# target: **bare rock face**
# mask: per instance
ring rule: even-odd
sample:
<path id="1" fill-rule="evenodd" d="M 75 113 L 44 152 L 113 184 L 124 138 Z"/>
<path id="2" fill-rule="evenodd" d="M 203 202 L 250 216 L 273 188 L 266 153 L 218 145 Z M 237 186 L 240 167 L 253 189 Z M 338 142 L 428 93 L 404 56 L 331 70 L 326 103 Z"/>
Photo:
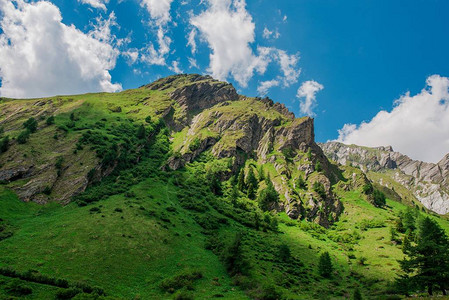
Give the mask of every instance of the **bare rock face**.
<path id="1" fill-rule="evenodd" d="M 449 213 L 449 154 L 436 164 L 413 160 L 407 156 L 398 152 L 394 152 L 391 146 L 385 147 L 370 148 L 353 145 L 346 145 L 336 142 L 330 142 L 320 145 L 326 155 L 331 159 L 343 165 L 351 164 L 359 167 L 365 171 L 369 171 L 380 172 L 394 175 L 389 175 L 392 179 L 402 185 L 413 193 L 414 197 L 422 203 L 427 208 L 439 214 L 445 214 Z M 387 184 L 382 182 L 381 184 Z"/>

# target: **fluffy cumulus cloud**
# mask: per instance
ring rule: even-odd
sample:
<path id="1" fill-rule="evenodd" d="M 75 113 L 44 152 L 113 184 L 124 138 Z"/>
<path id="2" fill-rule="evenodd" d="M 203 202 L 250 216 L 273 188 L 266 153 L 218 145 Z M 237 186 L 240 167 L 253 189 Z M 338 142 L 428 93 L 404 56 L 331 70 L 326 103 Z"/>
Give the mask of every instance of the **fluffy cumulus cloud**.
<path id="1" fill-rule="evenodd" d="M 151 17 L 152 23 L 157 29 L 157 47 L 154 42 L 149 44 L 148 48 L 142 51 L 141 60 L 146 63 L 152 65 L 166 65 L 166 59 L 170 51 L 172 40 L 167 34 L 168 28 L 167 30 L 168 24 L 171 20 L 170 10 L 173 0 L 141 0 L 141 6 L 146 8 Z"/>
<path id="2" fill-rule="evenodd" d="M 170 12 L 172 0 L 142 0 L 141 3 L 142 6 L 146 7 L 146 8 L 150 14 L 151 18 L 155 21 L 158 26 L 164 25 L 168 23 L 171 19 Z"/>
<path id="3" fill-rule="evenodd" d="M 273 87 L 279 86 L 280 84 L 279 80 L 273 79 L 274 80 L 270 80 L 261 82 L 257 89 L 258 94 L 261 96 L 264 96 L 269 92 L 267 91 Z"/>
<path id="4" fill-rule="evenodd" d="M 110 3 L 109 2 L 109 0 L 77 0 L 80 2 L 91 6 L 95 8 L 101 9 L 106 11 L 106 4 Z"/>
<path id="5" fill-rule="evenodd" d="M 190 21 L 191 25 L 197 28 L 203 39 L 207 41 L 209 48 L 211 49 L 209 70 L 215 78 L 224 80 L 231 75 L 241 86 L 246 87 L 249 80 L 255 72 L 264 73 L 266 69 L 267 62 L 253 52 L 250 45 L 255 39 L 255 25 L 250 14 L 246 10 L 246 4 L 244 0 L 208 0 L 208 9 L 204 11 L 200 14 L 192 17 Z"/>
<path id="6" fill-rule="evenodd" d="M 278 39 L 280 36 L 280 34 L 277 28 L 273 31 L 271 31 L 266 27 L 265 27 L 262 34 L 265 39 L 271 39 L 269 38 Z"/>
<path id="7" fill-rule="evenodd" d="M 303 82 L 297 92 L 297 97 L 300 98 L 300 111 L 304 114 L 311 116 L 315 116 L 313 110 L 316 105 L 316 93 L 323 89 L 324 86 L 315 81 L 312 80 Z"/>
<path id="8" fill-rule="evenodd" d="M 355 144 L 367 146 L 374 146 L 391 145 L 395 150 L 411 156 L 412 158 L 430 162 L 436 162 L 449 152 L 449 78 L 436 75 L 427 78 L 427 86 L 419 93 L 413 96 L 407 93 L 395 101 L 395 106 L 390 112 L 386 111 L 380 111 L 371 121 L 362 123 L 358 126 L 353 124 L 346 124 L 339 132 L 339 136 L 338 141 L 348 144 Z"/>
<path id="9" fill-rule="evenodd" d="M 97 19 L 98 23 L 92 31 L 84 33 L 73 26 L 68 26 L 62 23 L 62 19 L 59 9 L 50 2 L 44 1 L 28 3 L 22 0 L 12 1 L 2 1 L 0 3 L 0 9 L 2 16 L 0 23 L 3 32 L 0 36 L 0 75 L 2 82 L 0 89 L 0 95 L 8 97 L 38 97 L 59 94 L 70 94 L 95 91 L 105 91 L 112 92 L 121 90 L 121 85 L 112 83 L 109 71 L 114 68 L 119 51 L 111 45 L 114 38 L 111 34 L 109 27 L 115 23 L 115 18 L 112 13 L 108 19 Z"/>

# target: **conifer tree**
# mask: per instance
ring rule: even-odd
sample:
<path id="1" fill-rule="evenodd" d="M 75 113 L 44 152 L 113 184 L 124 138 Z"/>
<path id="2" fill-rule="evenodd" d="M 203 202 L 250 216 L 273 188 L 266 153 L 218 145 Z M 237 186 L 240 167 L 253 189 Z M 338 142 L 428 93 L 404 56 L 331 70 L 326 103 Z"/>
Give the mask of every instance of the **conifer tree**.
<path id="1" fill-rule="evenodd" d="M 244 169 L 242 168 L 239 173 L 237 186 L 239 190 L 243 192 L 245 188 L 245 178 Z"/>
<path id="2" fill-rule="evenodd" d="M 416 238 L 416 245 L 405 245 L 405 252 L 408 257 L 399 262 L 401 267 L 405 274 L 397 280 L 404 285 L 410 287 L 427 289 L 428 295 L 433 295 L 434 288 L 440 289 L 445 296 L 446 290 L 449 286 L 449 240 L 443 229 L 439 226 L 437 222 L 433 220 L 429 217 L 425 217 L 418 222 L 418 232 Z"/>
<path id="3" fill-rule="evenodd" d="M 258 182 L 257 178 L 256 178 L 252 167 L 250 167 L 248 173 L 246 180 L 246 184 L 248 187 L 252 184 L 254 190 L 257 190 L 258 186 Z"/>
<path id="4" fill-rule="evenodd" d="M 330 256 L 328 252 L 323 252 L 325 253 L 322 253 L 319 260 L 318 271 L 321 276 L 328 278 L 330 278 L 332 274 L 333 268 Z"/>
<path id="5" fill-rule="evenodd" d="M 247 191 L 247 197 L 250 199 L 254 200 L 256 195 L 256 193 L 254 187 L 252 183 L 249 183 Z"/>

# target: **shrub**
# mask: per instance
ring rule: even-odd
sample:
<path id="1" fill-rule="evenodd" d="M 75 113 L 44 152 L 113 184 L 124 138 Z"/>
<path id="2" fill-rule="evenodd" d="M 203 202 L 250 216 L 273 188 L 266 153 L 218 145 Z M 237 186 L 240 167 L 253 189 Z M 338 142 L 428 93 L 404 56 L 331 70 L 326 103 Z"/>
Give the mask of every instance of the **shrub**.
<path id="1" fill-rule="evenodd" d="M 28 140 L 30 135 L 30 131 L 28 130 L 23 130 L 19 135 L 17 138 L 17 142 L 20 144 L 25 144 Z"/>
<path id="2" fill-rule="evenodd" d="M 115 208 L 115 210 L 113 211 L 121 213 L 124 211 L 120 208 Z"/>
<path id="3" fill-rule="evenodd" d="M 51 194 L 51 187 L 50 186 L 46 186 L 44 190 L 43 191 L 44 194 L 49 195 Z"/>
<path id="4" fill-rule="evenodd" d="M 285 244 L 281 244 L 279 247 L 279 259 L 283 262 L 288 262 L 291 258 L 291 252 L 289 246 Z"/>
<path id="5" fill-rule="evenodd" d="M 69 288 L 67 289 L 59 289 L 56 294 L 56 299 L 71 299 L 82 292 L 83 291 L 77 288 Z"/>
<path id="6" fill-rule="evenodd" d="M 37 121 L 32 117 L 27 120 L 27 121 L 23 123 L 23 127 L 28 130 L 32 133 L 36 132 L 37 128 Z"/>
<path id="7" fill-rule="evenodd" d="M 307 190 L 307 184 L 303 177 L 300 175 L 297 180 L 296 183 L 296 187 L 303 190 Z"/>
<path id="8" fill-rule="evenodd" d="M 203 276 L 201 272 L 199 271 L 189 271 L 187 270 L 171 278 L 169 278 L 165 279 L 161 282 L 160 287 L 167 292 L 173 293 L 178 290 L 183 288 L 187 288 L 188 289 L 193 290 L 193 285 L 194 281 L 201 279 Z"/>
<path id="9" fill-rule="evenodd" d="M 273 185 L 269 176 L 268 176 L 266 180 L 267 184 L 267 187 L 260 192 L 257 199 L 260 208 L 265 211 L 269 210 L 269 209 L 271 205 L 279 202 L 279 195 L 275 189 Z"/>
<path id="10" fill-rule="evenodd" d="M 382 207 L 386 205 L 386 199 L 385 194 L 378 190 L 374 190 L 373 195 L 373 204 L 377 207 Z"/>
<path id="11" fill-rule="evenodd" d="M 371 183 L 366 183 L 362 188 L 362 192 L 367 195 L 372 194 L 374 191 L 374 189 Z"/>
<path id="12" fill-rule="evenodd" d="M 322 168 L 321 163 L 318 159 L 315 165 L 315 171 L 320 172 L 322 171 Z"/>
<path id="13" fill-rule="evenodd" d="M 0 153 L 6 152 L 8 150 L 9 146 L 9 136 L 7 136 L 1 139 L 0 140 Z"/>
<path id="14" fill-rule="evenodd" d="M 151 116 L 147 116 L 145 119 L 146 123 L 149 123 L 150 124 L 152 120 L 151 121 Z"/>
<path id="15" fill-rule="evenodd" d="M 48 125 L 52 125 L 55 123 L 55 119 L 54 116 L 51 116 L 47 118 L 46 123 Z"/>
<path id="16" fill-rule="evenodd" d="M 360 265 L 365 265 L 367 260 L 367 258 L 363 256 L 362 256 L 358 258 L 357 263 Z"/>
<path id="17" fill-rule="evenodd" d="M 11 295 L 20 297 L 21 296 L 26 296 L 32 294 L 32 290 L 29 286 L 22 284 L 20 280 L 16 279 L 15 279 L 5 286 L 5 291 L 9 294 Z"/>
<path id="18" fill-rule="evenodd" d="M 326 193 L 324 185 L 320 182 L 316 181 L 313 185 L 313 190 L 323 199 L 327 198 L 326 197 Z"/>
<path id="19" fill-rule="evenodd" d="M 197 137 L 190 143 L 189 148 L 189 150 L 193 152 L 194 151 L 198 149 L 199 149 L 199 148 L 201 144 L 201 140 Z"/>

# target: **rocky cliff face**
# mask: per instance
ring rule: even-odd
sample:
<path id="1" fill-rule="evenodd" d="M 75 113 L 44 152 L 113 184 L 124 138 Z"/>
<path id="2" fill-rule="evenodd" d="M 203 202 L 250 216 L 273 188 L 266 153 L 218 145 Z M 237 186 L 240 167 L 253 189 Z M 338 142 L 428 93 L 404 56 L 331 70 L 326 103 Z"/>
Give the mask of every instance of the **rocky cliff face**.
<path id="1" fill-rule="evenodd" d="M 336 142 L 329 142 L 320 145 L 326 155 L 331 159 L 343 165 L 351 164 L 360 167 L 362 170 L 382 173 L 412 192 L 416 199 L 429 209 L 440 214 L 445 214 L 449 213 L 449 154 L 436 164 L 413 160 L 407 156 L 395 151 L 390 147 L 383 147 L 371 148 L 352 145 L 346 145 Z M 378 179 L 380 184 L 384 185 L 388 185 L 387 181 Z"/>

